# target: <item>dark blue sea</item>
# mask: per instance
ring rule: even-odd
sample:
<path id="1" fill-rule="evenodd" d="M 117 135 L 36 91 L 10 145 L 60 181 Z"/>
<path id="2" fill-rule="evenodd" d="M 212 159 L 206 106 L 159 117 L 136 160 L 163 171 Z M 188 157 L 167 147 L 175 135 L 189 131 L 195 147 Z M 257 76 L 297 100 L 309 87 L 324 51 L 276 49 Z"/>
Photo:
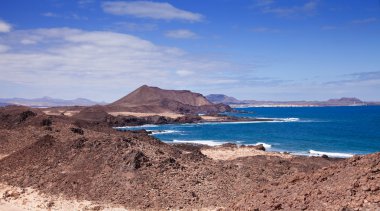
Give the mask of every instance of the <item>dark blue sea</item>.
<path id="1" fill-rule="evenodd" d="M 355 154 L 366 154 L 380 151 L 380 106 L 353 106 L 349 107 L 269 107 L 244 108 L 236 109 L 243 113 L 228 113 L 228 115 L 246 117 L 269 118 L 275 118 L 279 121 L 271 122 L 254 122 L 220 123 L 184 124 L 176 125 L 148 125 L 134 128 L 128 127 L 124 129 L 128 130 L 139 129 L 143 128 L 147 130 L 152 131 L 152 135 L 166 142 L 174 142 L 179 143 L 184 142 L 214 145 L 222 144 L 228 142 L 253 145 L 262 143 L 270 151 L 289 152 L 293 154 L 316 156 L 320 156 L 324 154 L 334 157 L 349 157 Z"/>

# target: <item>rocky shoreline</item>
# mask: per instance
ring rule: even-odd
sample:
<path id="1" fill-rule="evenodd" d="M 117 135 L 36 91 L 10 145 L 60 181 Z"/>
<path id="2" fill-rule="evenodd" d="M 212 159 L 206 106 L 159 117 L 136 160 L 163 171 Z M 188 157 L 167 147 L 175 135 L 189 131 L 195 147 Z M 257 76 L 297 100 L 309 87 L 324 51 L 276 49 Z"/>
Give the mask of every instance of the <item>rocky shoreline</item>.
<path id="1" fill-rule="evenodd" d="M 336 159 L 316 157 L 301 157 L 263 151 L 263 147 L 241 147 L 231 144 L 215 147 L 181 144 L 169 145 L 151 136 L 145 130 L 124 132 L 113 130 L 108 121 L 94 121 L 65 116 L 48 116 L 40 110 L 23 107 L 0 107 L 0 182 L 3 195 L 0 201 L 0 208 L 3 203 L 23 206 L 17 202 L 32 190 L 50 198 L 45 201 L 39 201 L 35 195 L 24 205 L 42 210 L 65 210 L 62 200 L 70 201 L 74 204 L 79 201 L 90 203 L 86 205 L 89 210 L 100 210 L 115 206 L 120 209 L 147 210 L 177 209 L 236 210 L 339 210 L 362 209 L 375 210 L 380 208 L 380 153 L 346 159 Z M 82 206 L 78 205 L 74 210 Z"/>

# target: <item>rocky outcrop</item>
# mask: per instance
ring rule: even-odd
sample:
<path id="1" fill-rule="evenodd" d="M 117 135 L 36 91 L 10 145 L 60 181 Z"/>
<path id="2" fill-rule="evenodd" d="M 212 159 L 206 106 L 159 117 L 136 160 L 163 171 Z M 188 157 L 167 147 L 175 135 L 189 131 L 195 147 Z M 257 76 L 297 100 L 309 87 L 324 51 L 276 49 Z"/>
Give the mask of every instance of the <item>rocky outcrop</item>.
<path id="1" fill-rule="evenodd" d="M 102 122 L 106 122 L 114 117 L 106 112 L 106 108 L 104 106 L 96 105 L 97 106 L 86 107 L 82 109 L 79 113 L 74 115 L 73 117 L 78 119 L 92 121 Z"/>

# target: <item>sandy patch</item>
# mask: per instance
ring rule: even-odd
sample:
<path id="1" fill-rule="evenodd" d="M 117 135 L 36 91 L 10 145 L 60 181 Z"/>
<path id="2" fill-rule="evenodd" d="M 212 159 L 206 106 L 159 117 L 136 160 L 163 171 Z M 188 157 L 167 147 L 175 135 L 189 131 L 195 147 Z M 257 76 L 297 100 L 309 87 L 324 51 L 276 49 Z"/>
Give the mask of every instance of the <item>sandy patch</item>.
<path id="1" fill-rule="evenodd" d="M 213 116 L 209 116 L 205 115 L 200 117 L 203 118 L 201 119 L 208 121 L 214 122 L 214 121 L 216 122 L 225 121 L 228 119 L 224 117 Z"/>
<path id="2" fill-rule="evenodd" d="M 58 110 L 59 111 L 55 110 L 51 111 L 52 110 L 43 110 L 43 112 L 47 115 L 51 115 L 55 116 L 60 115 L 63 113 L 66 116 L 70 116 L 70 117 L 80 112 L 81 111 L 74 111 Z"/>
<path id="3" fill-rule="evenodd" d="M 0 210 L 15 211 L 31 211 L 60 210 L 64 211 L 69 210 L 84 210 L 88 211 L 93 210 L 118 211 L 127 210 L 127 209 L 120 207 L 95 203 L 88 201 L 67 200 L 60 197 L 53 197 L 42 194 L 35 190 L 30 188 L 22 189 L 24 188 L 15 187 L 0 183 Z"/>
<path id="4" fill-rule="evenodd" d="M 174 119 L 183 116 L 182 114 L 170 113 L 147 113 L 129 112 L 110 112 L 108 113 L 114 116 L 119 116 L 117 115 L 126 116 L 144 117 L 151 116 L 156 116 L 154 115 L 169 117 Z"/>
<path id="5" fill-rule="evenodd" d="M 271 156 L 278 156 L 284 158 L 291 158 L 292 156 L 293 155 L 279 153 L 277 152 L 269 152 L 258 150 L 251 148 L 247 147 L 231 148 L 212 147 L 214 148 L 204 149 L 202 149 L 201 152 L 210 158 L 217 160 L 232 160 L 236 159 L 240 157 L 256 156 L 260 155 Z"/>
<path id="6" fill-rule="evenodd" d="M 8 156 L 8 154 L 0 154 L 0 160 Z"/>

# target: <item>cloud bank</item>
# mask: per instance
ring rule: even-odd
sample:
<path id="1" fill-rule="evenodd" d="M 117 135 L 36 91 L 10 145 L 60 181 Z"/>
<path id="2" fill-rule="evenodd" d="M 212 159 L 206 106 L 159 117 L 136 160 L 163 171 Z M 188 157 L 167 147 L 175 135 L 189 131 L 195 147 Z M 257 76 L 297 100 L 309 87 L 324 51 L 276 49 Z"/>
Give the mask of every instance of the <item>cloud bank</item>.
<path id="1" fill-rule="evenodd" d="M 181 39 L 193 39 L 198 37 L 195 33 L 189 30 L 184 29 L 180 29 L 178 30 L 173 30 L 166 32 L 165 36 L 167 37 Z"/>
<path id="2" fill-rule="evenodd" d="M 6 33 L 11 31 L 12 27 L 10 24 L 0 19 L 0 33 Z"/>
<path id="3" fill-rule="evenodd" d="M 166 20 L 183 20 L 187 21 L 196 22 L 201 21 L 204 17 L 200 14 L 191 12 L 179 9 L 175 7 L 168 3 L 155 2 L 149 1 L 134 1 L 130 2 L 118 1 L 107 1 L 102 4 L 102 9 L 103 7 L 104 12 L 115 15 L 129 15 L 141 18 L 161 19 Z"/>
<path id="4" fill-rule="evenodd" d="M 78 86 L 85 86 L 89 89 L 103 87 L 119 88 L 124 87 L 131 89 L 146 83 L 164 87 L 181 86 L 186 87 L 233 83 L 228 77 L 227 71 L 232 69 L 231 65 L 227 62 L 194 56 L 178 48 L 157 45 L 149 41 L 128 34 L 103 31 L 88 31 L 70 28 L 50 28 L 46 29 L 22 30 L 11 32 L 0 38 L 11 47 L 0 45 L 0 81 L 6 81 L 12 83 L 32 85 L 43 84 L 48 87 L 53 87 L 58 84 L 63 87 Z M 203 75 L 201 79 L 195 80 L 199 75 Z"/>

